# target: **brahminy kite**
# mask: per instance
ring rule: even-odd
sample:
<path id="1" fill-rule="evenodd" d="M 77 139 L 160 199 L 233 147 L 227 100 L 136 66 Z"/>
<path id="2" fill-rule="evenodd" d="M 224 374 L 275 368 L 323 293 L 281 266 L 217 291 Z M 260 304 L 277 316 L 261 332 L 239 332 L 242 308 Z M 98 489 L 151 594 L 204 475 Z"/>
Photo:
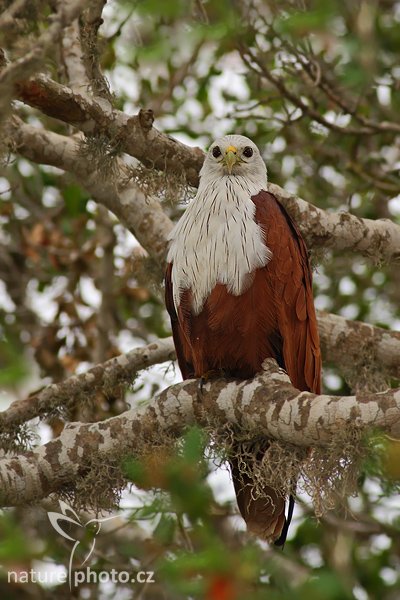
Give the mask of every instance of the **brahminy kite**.
<path id="1" fill-rule="evenodd" d="M 287 372 L 294 387 L 320 394 L 321 366 L 319 338 L 312 291 L 312 276 L 306 246 L 298 227 L 275 196 L 267 191 L 267 170 L 257 146 L 248 138 L 240 135 L 227 135 L 213 142 L 207 153 L 201 170 L 198 192 L 171 233 L 165 282 L 166 304 L 170 316 L 177 357 L 183 378 L 222 376 L 244 379 L 252 378 L 261 371 L 263 361 L 271 356 Z M 280 546 L 284 544 L 293 508 L 293 499 L 290 495 L 288 516 L 285 516 L 285 494 L 268 486 L 258 496 L 250 477 L 240 474 L 238 461 L 232 456 L 230 462 L 238 505 L 249 531 Z"/>

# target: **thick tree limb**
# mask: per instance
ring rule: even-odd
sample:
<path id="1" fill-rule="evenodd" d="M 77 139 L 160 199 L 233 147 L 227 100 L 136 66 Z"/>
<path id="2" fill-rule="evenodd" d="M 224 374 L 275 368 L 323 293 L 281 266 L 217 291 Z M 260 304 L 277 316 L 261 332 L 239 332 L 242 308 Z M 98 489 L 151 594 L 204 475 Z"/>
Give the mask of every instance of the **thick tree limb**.
<path id="1" fill-rule="evenodd" d="M 17 97 L 24 102 L 50 116 L 75 126 L 88 135 L 105 133 L 118 149 L 132 155 L 143 163 L 147 167 L 171 171 L 180 174 L 184 171 L 189 184 L 198 185 L 198 172 L 204 160 L 204 152 L 199 148 L 191 148 L 164 134 L 153 127 L 154 116 L 151 110 L 142 110 L 136 115 L 130 117 L 124 113 L 113 108 L 110 102 L 98 97 L 94 98 L 83 93 L 75 93 L 69 88 L 53 81 L 44 75 L 40 75 L 33 79 L 19 83 L 16 87 Z"/>
<path id="2" fill-rule="evenodd" d="M 394 378 L 400 378 L 400 332 L 386 330 L 367 323 L 348 320 L 340 316 L 320 311 L 317 312 L 322 354 L 325 361 L 332 362 L 340 368 L 356 370 L 367 363 L 370 370 L 377 369 Z"/>
<path id="3" fill-rule="evenodd" d="M 18 153 L 32 161 L 54 166 L 71 172 L 82 186 L 93 195 L 94 200 L 103 205 L 116 215 L 122 224 L 130 230 L 139 242 L 160 265 L 164 264 L 167 238 L 173 224 L 163 211 L 159 202 L 155 198 L 145 196 L 132 181 L 120 182 L 126 175 L 122 161 L 117 161 L 116 175 L 101 176 L 94 166 L 94 161 L 89 157 L 83 156 L 79 149 L 79 138 L 73 138 L 36 128 L 24 123 L 19 119 L 15 117 L 8 123 L 8 133 L 15 149 Z"/>
<path id="4" fill-rule="evenodd" d="M 0 435 L 11 428 L 63 406 L 67 406 L 79 399 L 81 403 L 83 398 L 89 399 L 100 389 L 110 389 L 122 383 L 129 383 L 137 372 L 152 365 L 176 359 L 172 337 L 157 340 L 146 346 L 133 349 L 127 353 L 95 366 L 85 373 L 73 376 L 58 384 L 52 384 L 25 399 L 13 402 L 8 409 L 0 413 Z M 371 354 L 373 367 L 368 368 L 386 372 L 391 377 L 400 377 L 400 332 L 392 332 L 357 321 L 349 321 L 339 316 L 319 311 L 317 314 L 323 359 L 333 363 L 344 370 L 348 368 L 359 370 L 366 362 L 371 363 Z"/>
<path id="5" fill-rule="evenodd" d="M 327 446 L 335 434 L 344 428 L 380 428 L 395 436 L 400 436 L 400 389 L 388 391 L 384 393 L 344 397 L 313 394 L 299 391 L 292 387 L 286 374 L 276 366 L 276 362 L 268 358 L 263 365 L 265 370 L 256 378 L 244 382 L 217 380 L 206 385 L 203 397 L 199 400 L 197 380 L 189 380 L 164 390 L 145 407 L 139 407 L 100 423 L 88 424 L 73 423 L 67 426 L 59 437 L 33 451 L 17 457 L 0 461 L 0 506 L 20 505 L 46 496 L 67 484 L 71 485 L 87 469 L 89 464 L 134 453 L 144 440 L 165 433 L 178 437 L 187 425 L 197 423 L 222 427 L 229 423 L 248 433 L 249 439 L 261 435 L 272 437 L 299 446 Z"/>
<path id="6" fill-rule="evenodd" d="M 118 139 L 121 148 L 146 164 L 152 163 L 160 168 L 169 168 L 168 156 L 173 156 L 173 148 L 176 143 L 176 159 L 185 170 L 189 182 L 195 183 L 193 175 L 201 166 L 204 155 L 200 149 L 187 147 L 158 132 L 151 124 L 145 134 L 141 122 L 141 114 L 130 119 L 126 115 L 112 111 L 109 103 L 105 109 L 99 103 L 74 93 L 70 89 L 45 79 L 47 114 L 69 120 L 89 133 L 98 127 Z M 68 139 L 21 123 L 15 131 L 20 153 L 34 161 L 52 164 L 71 171 L 94 196 L 115 214 L 131 229 L 149 251 L 156 245 L 158 258 L 165 252 L 166 236 L 160 237 L 160 228 L 166 235 L 172 226 L 154 198 L 148 200 L 148 207 L 143 194 L 136 189 L 136 199 L 141 194 L 141 209 L 145 213 L 140 226 L 137 222 L 140 214 L 133 215 L 127 202 L 131 202 L 132 184 L 127 186 L 119 198 L 114 192 L 110 195 L 110 185 L 118 185 L 117 181 L 107 181 L 108 188 L 93 170 L 93 162 L 84 161 L 74 145 L 69 144 L 69 161 L 63 156 L 52 157 L 50 142 L 68 146 Z M 269 184 L 268 188 L 281 202 L 296 221 L 309 247 L 317 247 L 353 250 L 375 261 L 400 261 L 400 226 L 387 219 L 372 220 L 359 218 L 347 213 L 329 213 L 287 192 L 276 184 Z M 41 77 L 31 82 L 25 93 L 38 98 L 38 104 L 42 103 Z M 144 228 L 152 240 L 149 245 L 139 238 L 139 228 Z M 35 144 L 35 134 L 43 141 Z M 43 142 L 47 137 L 48 145 L 43 149 Z M 163 158 L 162 164 L 156 161 L 162 154 Z M 59 97 L 59 87 L 62 91 L 61 101 Z M 152 217 L 152 208 L 156 211 Z"/>
<path id="7" fill-rule="evenodd" d="M 83 397 L 91 397 L 100 389 L 104 390 L 111 389 L 122 383 L 131 383 L 136 373 L 152 365 L 175 359 L 175 352 L 172 338 L 158 340 L 143 347 L 135 348 L 127 353 L 111 359 L 102 364 L 96 365 L 84 373 L 72 376 L 57 384 L 48 385 L 38 392 L 22 400 L 14 401 L 6 411 L 0 412 L 0 435 L 5 433 L 11 428 L 38 416 L 42 416 L 60 407 L 67 407 L 78 400 L 82 401 Z"/>
<path id="8" fill-rule="evenodd" d="M 400 226 L 388 219 L 381 219 L 375 220 L 360 218 L 346 212 L 336 213 L 329 213 L 291 194 L 275 184 L 269 184 L 268 188 L 271 193 L 275 194 L 297 223 L 310 248 L 321 247 L 355 251 L 377 262 L 381 261 L 390 262 L 400 260 Z"/>

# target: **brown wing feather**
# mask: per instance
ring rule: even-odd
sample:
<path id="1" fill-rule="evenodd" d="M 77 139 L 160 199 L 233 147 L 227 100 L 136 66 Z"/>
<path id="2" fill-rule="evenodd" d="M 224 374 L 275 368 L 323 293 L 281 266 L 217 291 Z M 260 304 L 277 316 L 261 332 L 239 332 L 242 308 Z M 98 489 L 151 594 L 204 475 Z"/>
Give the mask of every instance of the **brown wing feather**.
<path id="1" fill-rule="evenodd" d="M 188 312 L 190 316 L 190 299 L 187 292 L 179 307 L 179 312 L 182 313 L 181 318 L 178 319 L 173 299 L 173 289 L 171 276 L 173 265 L 168 262 L 165 275 L 165 299 L 166 307 L 170 317 L 174 343 L 176 351 L 178 363 L 182 374 L 183 379 L 188 379 L 194 377 L 194 372 L 191 349 L 187 334 L 185 335 L 183 323 L 189 324 L 188 318 L 184 318 L 185 307 L 189 306 Z"/>
<path id="2" fill-rule="evenodd" d="M 272 286 L 278 329 L 283 341 L 282 351 L 284 364 L 293 385 L 299 389 L 320 393 L 321 389 L 321 360 L 317 322 L 315 313 L 312 290 L 312 275 L 305 243 L 298 228 L 279 201 L 272 194 L 262 191 L 252 198 L 256 206 L 256 220 L 263 227 L 266 243 L 272 252 L 272 259 L 264 269 L 266 277 Z"/>

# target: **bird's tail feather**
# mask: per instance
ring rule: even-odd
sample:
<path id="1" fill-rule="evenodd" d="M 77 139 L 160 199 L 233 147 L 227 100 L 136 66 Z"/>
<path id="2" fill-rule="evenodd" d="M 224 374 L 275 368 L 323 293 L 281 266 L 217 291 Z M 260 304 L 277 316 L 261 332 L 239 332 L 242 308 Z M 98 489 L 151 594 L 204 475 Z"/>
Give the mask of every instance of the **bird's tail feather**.
<path id="1" fill-rule="evenodd" d="M 289 499 L 289 507 L 287 519 L 285 515 L 285 499 L 283 494 L 269 486 L 264 487 L 261 494 L 257 494 L 255 488 L 254 483 L 248 474 L 244 473 L 242 469 L 239 472 L 239 464 L 237 458 L 231 458 L 230 462 L 238 506 L 241 514 L 246 523 L 248 531 L 261 538 L 280 546 L 284 545 L 293 511 L 294 500 L 292 495 Z"/>

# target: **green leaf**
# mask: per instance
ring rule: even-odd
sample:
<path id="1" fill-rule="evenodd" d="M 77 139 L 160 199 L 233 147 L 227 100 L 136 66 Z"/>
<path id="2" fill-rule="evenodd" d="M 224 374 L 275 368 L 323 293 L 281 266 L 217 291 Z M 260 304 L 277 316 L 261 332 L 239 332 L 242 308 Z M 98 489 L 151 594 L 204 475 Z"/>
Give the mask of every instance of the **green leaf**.
<path id="1" fill-rule="evenodd" d="M 25 532 L 20 527 L 16 521 L 13 514 L 4 513 L 4 514 L 0 516 L 0 564 L 3 562 L 8 563 L 31 558 L 33 554 L 31 547 L 27 540 Z"/>
<path id="2" fill-rule="evenodd" d="M 182 450 L 184 458 L 190 462 L 195 463 L 203 458 L 205 447 L 206 441 L 206 437 L 204 433 L 200 428 L 196 427 L 191 427 L 186 433 L 183 439 L 183 448 Z"/>
<path id="3" fill-rule="evenodd" d="M 165 18 L 168 19 L 175 19 L 184 15 L 188 12 L 188 3 L 183 0 L 166 1 L 162 0 L 143 0 L 137 4 L 138 12 L 145 14 L 154 16 L 161 19 Z"/>
<path id="4" fill-rule="evenodd" d="M 70 184 L 62 189 L 62 195 L 64 199 L 67 214 L 71 217 L 76 217 L 80 215 L 85 213 L 86 209 L 86 203 L 90 196 L 79 186 L 75 184 Z"/>
<path id="5" fill-rule="evenodd" d="M 333 3 L 328 0 L 326 0 L 313 10 L 308 9 L 304 11 L 295 11 L 291 13 L 287 13 L 277 20 L 275 24 L 277 30 L 282 33 L 287 33 L 293 35 L 305 35 L 309 33 L 314 33 L 318 30 L 325 30 L 329 28 L 330 21 L 335 14 Z"/>
<path id="6" fill-rule="evenodd" d="M 5 339 L 0 339 L 0 386 L 8 387 L 9 386 L 13 386 L 19 383 L 29 375 L 29 370 L 21 348 L 14 346 L 13 343 Z"/>
<path id="7" fill-rule="evenodd" d="M 175 518 L 170 515 L 166 514 L 162 514 L 156 528 L 155 527 L 154 534 L 155 538 L 163 545 L 169 545 L 173 540 L 176 528 L 177 523 Z"/>

